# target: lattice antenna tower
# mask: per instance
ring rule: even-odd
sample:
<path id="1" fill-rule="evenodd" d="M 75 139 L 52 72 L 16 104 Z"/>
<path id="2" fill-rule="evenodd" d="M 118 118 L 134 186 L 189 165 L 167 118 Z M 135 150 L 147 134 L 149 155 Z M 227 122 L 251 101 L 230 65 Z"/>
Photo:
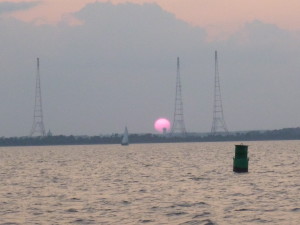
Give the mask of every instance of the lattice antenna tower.
<path id="1" fill-rule="evenodd" d="M 223 132 L 228 133 L 228 131 L 224 118 L 222 102 L 220 85 L 220 81 L 218 67 L 218 60 L 217 51 L 215 51 L 215 73 L 214 92 L 214 97 L 213 116 L 213 120 L 212 124 L 211 133 L 214 135 L 218 133 L 219 132 Z"/>
<path id="2" fill-rule="evenodd" d="M 36 80 L 35 97 L 35 101 L 34 112 L 32 130 L 31 128 L 30 136 L 35 136 L 33 135 L 41 136 L 45 136 L 46 134 L 43 121 L 42 99 L 41 91 L 40 76 L 40 67 L 39 58 L 37 58 L 37 69 Z"/>
<path id="3" fill-rule="evenodd" d="M 180 77 L 180 61 L 178 56 L 177 59 L 177 73 L 176 84 L 175 103 L 174 118 L 172 127 L 171 131 L 171 135 L 174 136 L 184 136 L 186 135 L 186 131 L 185 127 L 183 109 L 182 90 L 181 82 Z"/>

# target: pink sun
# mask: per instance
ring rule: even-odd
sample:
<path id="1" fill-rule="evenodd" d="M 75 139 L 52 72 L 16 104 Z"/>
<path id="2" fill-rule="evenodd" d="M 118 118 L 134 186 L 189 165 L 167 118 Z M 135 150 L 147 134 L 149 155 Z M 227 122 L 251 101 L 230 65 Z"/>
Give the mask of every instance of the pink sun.
<path id="1" fill-rule="evenodd" d="M 162 118 L 160 118 L 156 120 L 154 124 L 154 126 L 155 130 L 161 133 L 164 133 L 164 129 L 167 133 L 167 131 L 170 131 L 170 121 L 168 119 Z"/>

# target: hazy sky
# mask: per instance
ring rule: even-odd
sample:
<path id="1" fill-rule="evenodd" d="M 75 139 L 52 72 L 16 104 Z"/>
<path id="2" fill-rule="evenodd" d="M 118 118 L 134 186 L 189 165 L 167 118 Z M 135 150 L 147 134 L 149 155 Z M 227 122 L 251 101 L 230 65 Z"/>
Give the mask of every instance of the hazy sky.
<path id="1" fill-rule="evenodd" d="M 127 3 L 143 4 L 144 3 L 156 3 L 165 10 L 173 14 L 178 18 L 183 20 L 191 24 L 205 28 L 209 32 L 210 38 L 213 37 L 223 38 L 229 34 L 231 34 L 248 22 L 255 20 L 259 20 L 266 23 L 270 23 L 276 25 L 281 28 L 295 31 L 300 29 L 300 25 L 298 22 L 300 18 L 299 10 L 300 6 L 300 0 L 289 0 L 288 2 L 284 0 L 262 0 L 264 1 L 255 0 L 169 0 L 98 0 L 98 2 L 110 2 L 114 4 Z M 30 21 L 36 21 L 39 23 L 56 23 L 64 17 L 68 17 L 68 13 L 76 12 L 83 8 L 87 4 L 97 2 L 94 0 L 39 0 L 35 1 L 29 0 L 26 1 L 22 0 L 6 1 L 0 0 L 0 2 L 16 2 L 14 3 L 34 2 L 38 5 L 30 10 L 14 13 L 20 18 Z"/>
<path id="2" fill-rule="evenodd" d="M 42 90 L 45 127 L 55 134 L 86 134 L 90 135 L 122 132 L 126 124 L 131 132 L 154 132 L 153 123 L 158 117 L 166 117 L 172 121 L 175 97 L 176 65 L 177 55 L 181 60 L 181 76 L 186 127 L 187 131 L 206 132 L 210 130 L 212 122 L 214 59 L 214 51 L 219 50 L 219 66 L 224 112 L 227 125 L 230 130 L 275 129 L 286 127 L 297 127 L 300 123 L 300 104 L 296 103 L 300 96 L 298 85 L 300 81 L 300 35 L 299 12 L 300 2 L 291 0 L 287 6 L 286 1 L 272 0 L 257 1 L 223 0 L 208 0 L 107 1 L 69 0 L 10 1 L 0 1 L 0 95 L 1 107 L 0 114 L 0 136 L 19 136 L 28 135 L 32 126 L 35 87 L 36 57 L 40 57 L 42 82 Z"/>

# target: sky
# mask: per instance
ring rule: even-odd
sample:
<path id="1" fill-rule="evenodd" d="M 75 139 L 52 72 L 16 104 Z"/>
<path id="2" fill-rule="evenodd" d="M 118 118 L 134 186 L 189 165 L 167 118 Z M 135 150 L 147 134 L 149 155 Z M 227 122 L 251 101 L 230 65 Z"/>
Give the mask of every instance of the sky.
<path id="1" fill-rule="evenodd" d="M 299 0 L 289 0 L 288 3 L 283 0 L 265 0 L 263 1 L 255 0 L 183 0 L 112 0 L 98 0 L 98 2 L 110 2 L 114 4 L 129 3 L 141 4 L 146 3 L 154 3 L 158 5 L 164 10 L 173 14 L 178 18 L 187 22 L 195 26 L 200 26 L 208 31 L 210 39 L 215 38 L 224 38 L 241 28 L 245 23 L 257 20 L 267 23 L 273 24 L 283 29 L 295 31 L 300 29 L 300 25 L 298 22 L 300 18 L 299 12 L 300 4 Z M 15 1 L 0 0 L 0 2 L 6 2 L 24 4 L 24 3 L 36 5 L 29 10 L 18 10 L 13 14 L 19 18 L 28 21 L 34 21 L 37 23 L 56 23 L 69 16 L 69 14 L 80 10 L 87 4 L 97 2 L 94 0 L 38 0 L 34 1 L 30 0 L 13 0 Z"/>
<path id="2" fill-rule="evenodd" d="M 300 89 L 298 88 L 300 68 L 300 28 L 297 10 L 300 6 L 299 1 L 266 0 L 262 1 L 216 0 L 207 0 L 105 1 L 71 0 L 0 1 L 0 99 L 2 106 L 0 112 L 0 136 L 25 136 L 29 134 L 32 125 L 35 88 L 36 58 L 40 57 L 42 94 L 45 128 L 55 134 L 92 135 L 122 133 L 126 125 L 131 133 L 156 133 L 153 126 L 156 119 L 161 117 L 168 118 L 172 123 L 174 111 L 176 75 L 176 58 L 180 57 L 181 69 L 182 95 L 184 106 L 184 115 L 186 130 L 192 132 L 209 132 L 212 124 L 214 73 L 214 51 L 218 50 L 222 98 L 225 119 L 229 131 L 267 129 L 279 129 L 285 127 L 297 127 L 300 123 L 300 104 L 296 103 L 300 96 Z"/>

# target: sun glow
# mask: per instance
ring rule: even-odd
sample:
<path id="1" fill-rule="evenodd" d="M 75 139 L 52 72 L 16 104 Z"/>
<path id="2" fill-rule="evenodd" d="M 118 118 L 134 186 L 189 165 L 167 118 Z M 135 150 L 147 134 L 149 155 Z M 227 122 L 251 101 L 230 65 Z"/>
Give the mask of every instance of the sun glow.
<path id="1" fill-rule="evenodd" d="M 161 133 L 164 133 L 164 131 L 166 132 L 170 131 L 170 121 L 168 119 L 164 118 L 160 118 L 156 120 L 154 124 L 154 126 L 155 130 Z"/>

